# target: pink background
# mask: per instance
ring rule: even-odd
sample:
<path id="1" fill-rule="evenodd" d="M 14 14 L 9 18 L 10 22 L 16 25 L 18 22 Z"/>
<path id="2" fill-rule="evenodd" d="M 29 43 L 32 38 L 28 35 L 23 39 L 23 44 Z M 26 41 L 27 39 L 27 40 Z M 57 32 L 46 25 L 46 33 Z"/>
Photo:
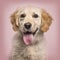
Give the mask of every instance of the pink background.
<path id="1" fill-rule="evenodd" d="M 37 6 L 38 7 L 43 8 L 48 11 L 53 18 L 53 22 L 48 32 L 45 33 L 45 38 L 47 42 L 47 47 L 46 48 L 47 52 L 48 56 L 47 54 L 47 60 L 60 60 L 60 40 L 59 42 L 60 38 L 60 33 L 59 35 L 60 31 L 60 27 L 59 29 L 60 21 L 59 22 L 60 18 L 60 6 L 59 8 L 60 3 L 59 0 L 49 0 L 51 1 L 47 0 L 42 1 L 44 0 L 4 0 L 6 1 L 0 0 L 0 60 L 8 60 L 8 55 L 11 49 L 11 46 L 12 38 L 15 33 L 12 29 L 12 27 L 10 23 L 10 18 L 11 12 L 12 14 L 15 10 L 15 9 L 20 7 L 29 5 L 33 6 Z"/>

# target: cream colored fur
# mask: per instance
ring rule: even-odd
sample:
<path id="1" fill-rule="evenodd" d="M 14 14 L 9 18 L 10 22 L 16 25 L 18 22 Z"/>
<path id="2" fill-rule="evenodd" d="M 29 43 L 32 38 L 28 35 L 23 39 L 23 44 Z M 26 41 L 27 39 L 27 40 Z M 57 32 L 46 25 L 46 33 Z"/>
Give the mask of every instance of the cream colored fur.
<path id="1" fill-rule="evenodd" d="M 49 28 L 50 24 L 51 26 L 52 19 L 50 15 L 43 9 L 35 8 L 29 7 L 31 8 L 25 8 L 17 10 L 11 15 L 11 22 L 13 26 L 14 31 L 17 31 L 16 35 L 14 36 L 13 43 L 12 41 L 13 46 L 12 50 L 10 54 L 9 60 L 45 60 L 46 58 L 45 43 L 46 45 L 45 41 L 46 42 L 44 39 L 44 32 L 46 32 Z M 27 21 L 31 23 L 32 25 L 32 29 L 30 30 L 34 32 L 36 28 L 37 27 L 38 27 L 38 31 L 37 31 L 35 36 L 34 37 L 34 42 L 30 45 L 28 45 L 28 46 L 24 44 L 22 36 L 24 35 L 22 35 L 23 29 L 24 26 L 23 26 L 25 22 L 27 22 Z M 22 13 L 25 12 L 28 16 L 24 19 L 25 21 L 21 22 L 19 19 L 19 17 L 22 11 Z M 36 12 L 39 16 L 38 19 L 32 17 L 30 16 L 34 13 L 32 12 Z M 37 23 L 34 21 L 37 20 Z"/>

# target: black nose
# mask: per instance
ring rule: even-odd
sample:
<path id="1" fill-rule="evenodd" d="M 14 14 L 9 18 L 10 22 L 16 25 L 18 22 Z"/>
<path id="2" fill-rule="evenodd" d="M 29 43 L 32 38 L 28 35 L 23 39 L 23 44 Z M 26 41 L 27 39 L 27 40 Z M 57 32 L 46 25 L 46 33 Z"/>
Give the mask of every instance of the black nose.
<path id="1" fill-rule="evenodd" d="M 27 22 L 29 23 L 25 23 L 24 26 L 26 29 L 30 29 L 31 27 L 31 23 Z"/>

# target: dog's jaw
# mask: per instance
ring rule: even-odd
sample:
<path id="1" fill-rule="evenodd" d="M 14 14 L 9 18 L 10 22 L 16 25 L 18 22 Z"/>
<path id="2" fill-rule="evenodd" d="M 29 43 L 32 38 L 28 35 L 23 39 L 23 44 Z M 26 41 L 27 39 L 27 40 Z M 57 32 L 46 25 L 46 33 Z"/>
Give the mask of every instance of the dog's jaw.
<path id="1" fill-rule="evenodd" d="M 28 32 L 30 31 L 25 31 L 22 37 L 23 37 L 23 40 L 26 45 L 29 45 L 33 43 L 34 41 L 35 35 L 37 34 L 38 28 L 33 32 L 32 31 Z"/>

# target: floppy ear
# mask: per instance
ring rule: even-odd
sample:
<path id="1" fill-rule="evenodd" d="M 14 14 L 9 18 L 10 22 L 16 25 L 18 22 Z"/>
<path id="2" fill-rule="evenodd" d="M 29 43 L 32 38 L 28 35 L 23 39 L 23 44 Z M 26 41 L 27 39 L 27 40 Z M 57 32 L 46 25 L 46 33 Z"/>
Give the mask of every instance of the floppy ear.
<path id="1" fill-rule="evenodd" d="M 11 18 L 11 23 L 13 27 L 13 30 L 16 31 L 17 31 L 19 27 L 18 26 L 18 16 L 16 15 L 18 11 L 16 11 L 10 16 Z"/>
<path id="2" fill-rule="evenodd" d="M 52 17 L 43 9 L 40 11 L 42 11 L 41 14 L 41 21 L 42 19 L 41 26 L 41 30 L 42 32 L 46 32 L 49 28 L 50 24 L 51 26 L 52 21 Z"/>

